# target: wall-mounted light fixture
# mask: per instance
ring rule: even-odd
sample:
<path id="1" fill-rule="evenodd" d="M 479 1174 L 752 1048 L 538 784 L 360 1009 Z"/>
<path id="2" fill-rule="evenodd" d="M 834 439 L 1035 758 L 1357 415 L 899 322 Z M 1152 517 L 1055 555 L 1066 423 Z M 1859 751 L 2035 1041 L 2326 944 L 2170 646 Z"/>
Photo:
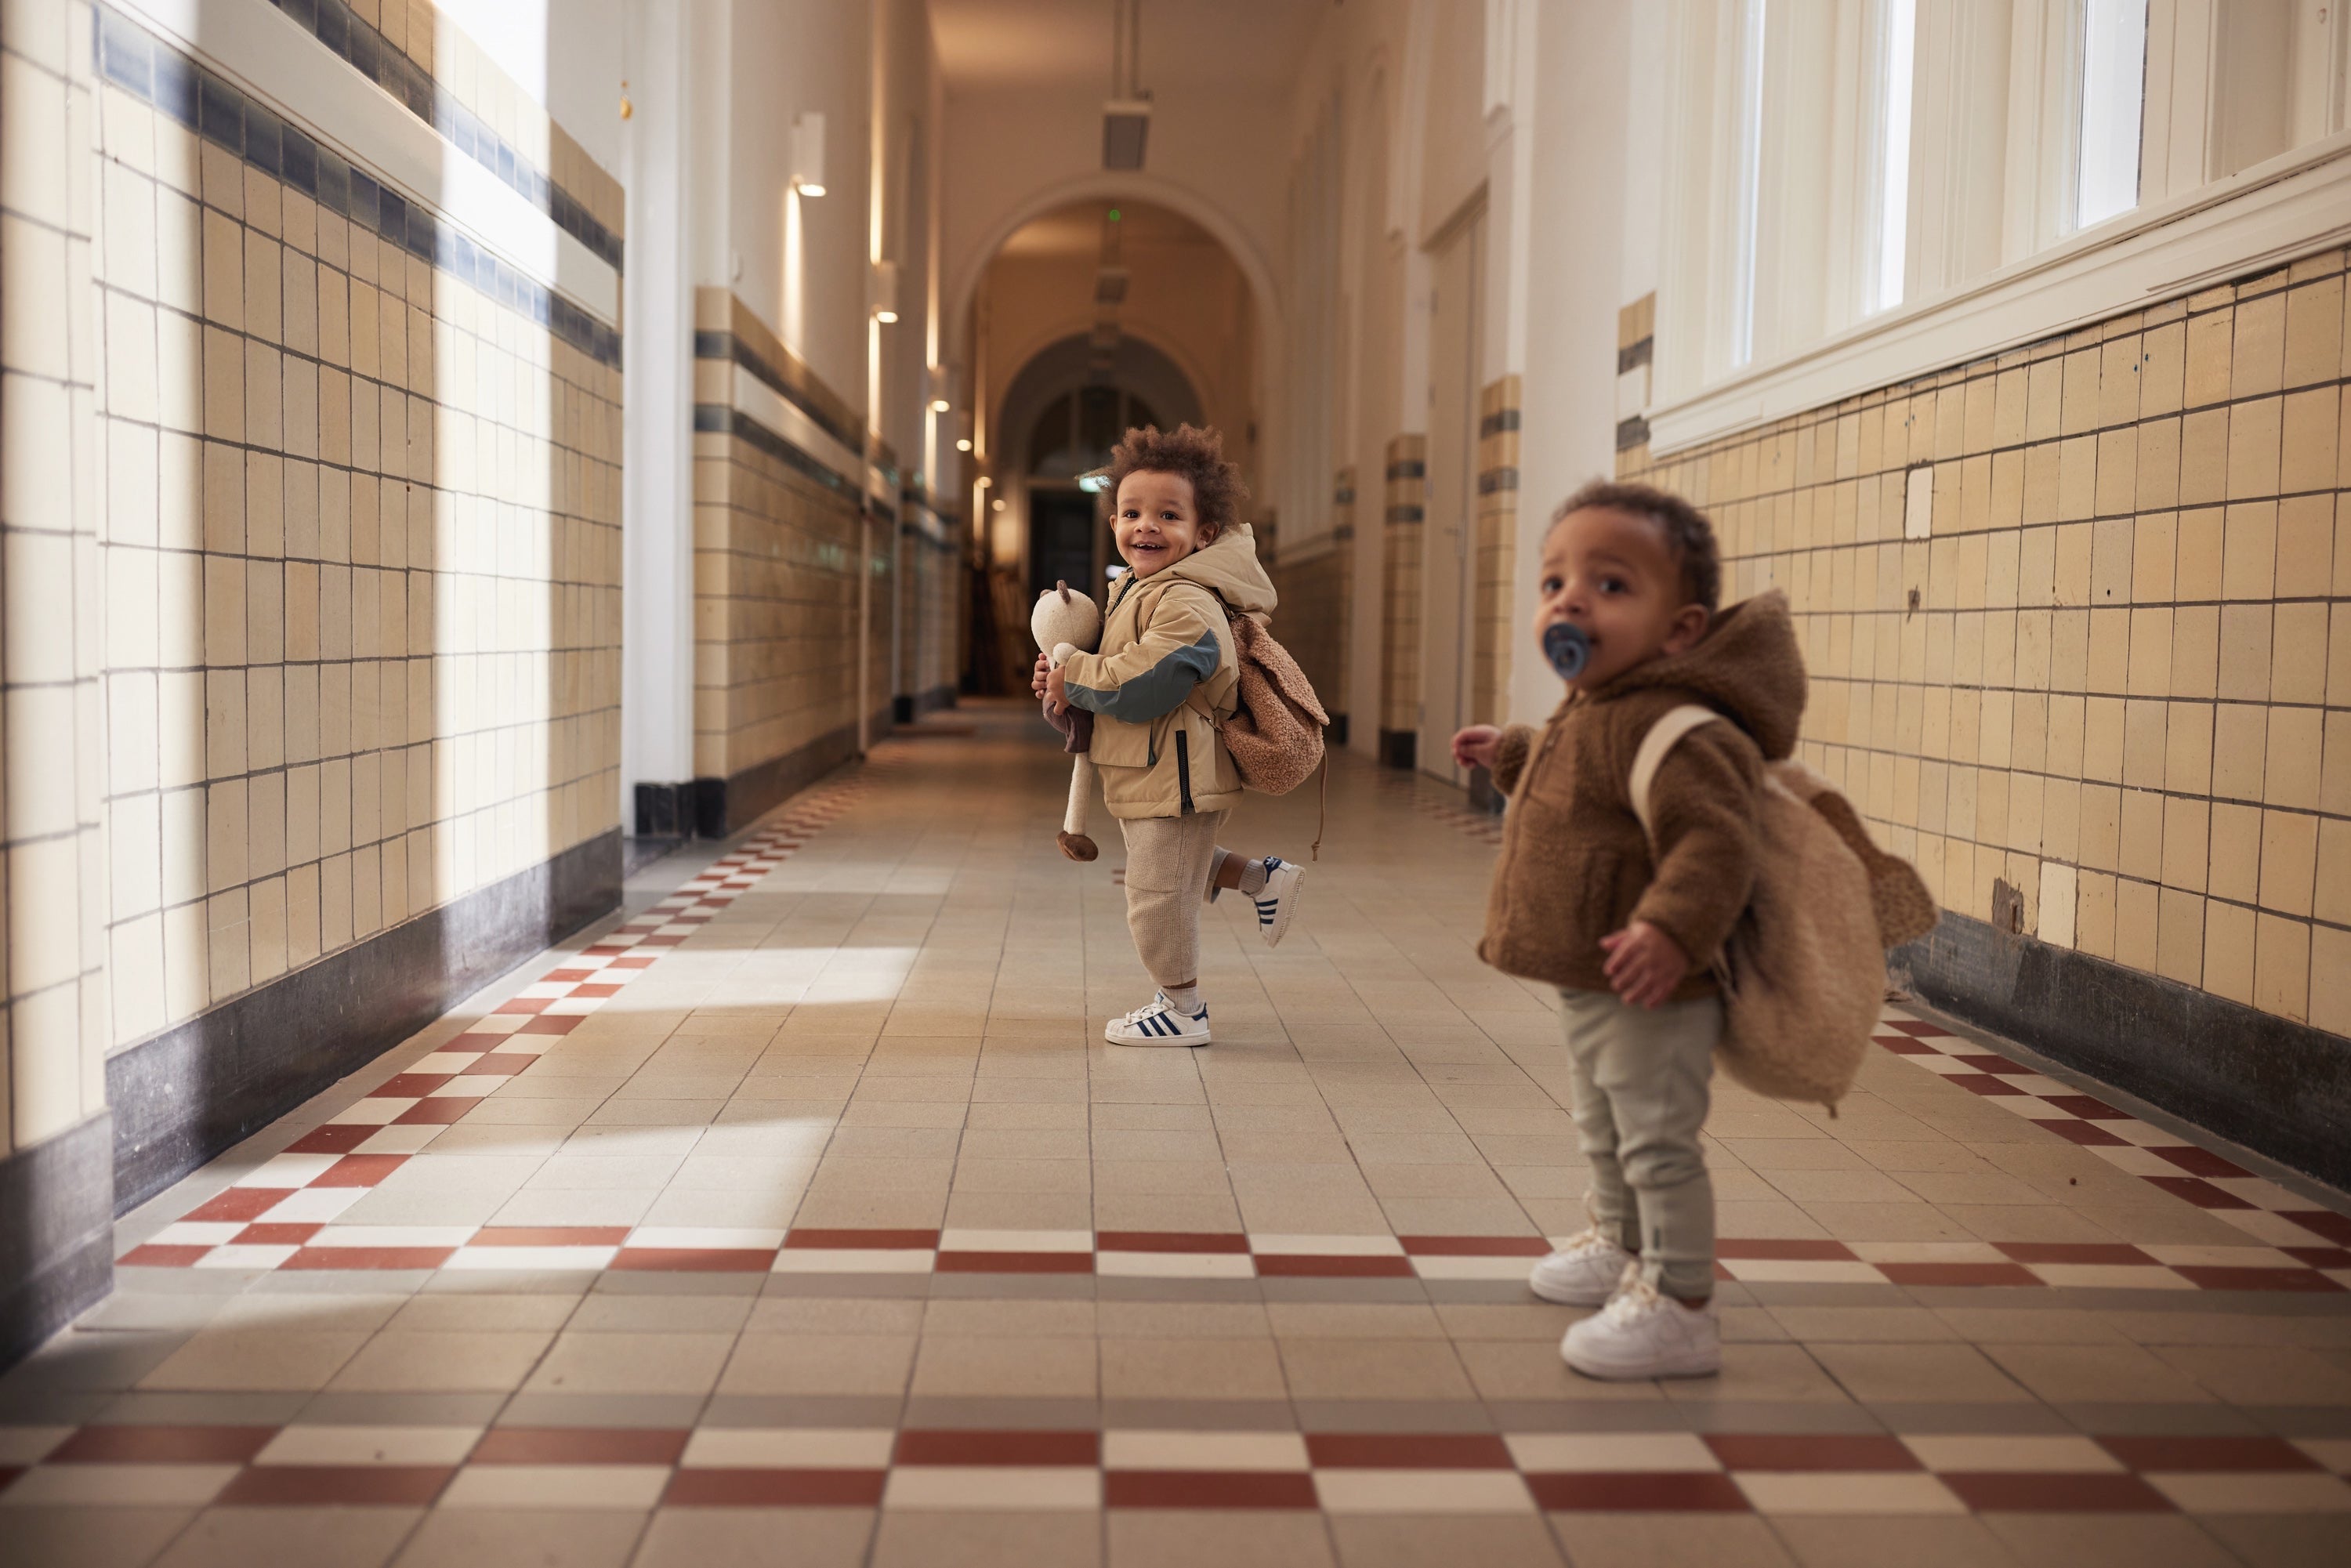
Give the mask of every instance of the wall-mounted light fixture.
<path id="1" fill-rule="evenodd" d="M 958 452 L 967 453 L 970 452 L 974 444 L 969 437 L 957 438 L 955 446 Z"/>
<path id="2" fill-rule="evenodd" d="M 1152 106 L 1148 91 L 1140 86 L 1140 0 L 1112 0 L 1113 14 L 1113 45 L 1111 96 L 1104 108 L 1102 152 L 1102 167 L 1115 171 L 1139 171 L 1144 167 Z"/>
<path id="3" fill-rule="evenodd" d="M 897 322 L 898 271 L 897 264 L 890 261 L 876 261 L 872 264 L 871 284 L 872 315 L 876 321 L 885 325 Z"/>
<path id="4" fill-rule="evenodd" d="M 931 411 L 935 413 L 945 413 L 950 412 L 951 404 L 949 400 L 944 397 L 935 397 L 931 401 L 930 407 Z"/>
<path id="5" fill-rule="evenodd" d="M 802 197 L 818 198 L 825 195 L 825 115 L 820 111 L 805 111 L 794 117 L 792 130 L 791 183 Z"/>

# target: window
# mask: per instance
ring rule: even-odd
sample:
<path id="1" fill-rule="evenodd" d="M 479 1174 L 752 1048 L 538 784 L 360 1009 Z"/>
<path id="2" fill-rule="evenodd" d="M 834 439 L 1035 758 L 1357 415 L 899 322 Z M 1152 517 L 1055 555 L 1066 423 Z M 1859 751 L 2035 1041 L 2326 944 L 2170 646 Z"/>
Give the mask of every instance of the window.
<path id="1" fill-rule="evenodd" d="M 2138 205 L 2148 0 L 2083 0 L 2076 175 L 2073 228 L 2086 228 Z"/>
<path id="2" fill-rule="evenodd" d="M 1882 46 L 1877 74 L 1879 111 L 1877 131 L 1876 256 L 1863 313 L 1873 314 L 1900 303 L 1906 293 L 1917 0 L 1886 0 L 1879 33 Z"/>
<path id="3" fill-rule="evenodd" d="M 1736 130 L 1739 166 L 1734 178 L 1733 247 L 1735 252 L 1730 357 L 1732 366 L 1745 365 L 1754 358 L 1756 298 L 1761 210 L 1767 0 L 1742 0 L 1737 74 L 1738 90 Z"/>

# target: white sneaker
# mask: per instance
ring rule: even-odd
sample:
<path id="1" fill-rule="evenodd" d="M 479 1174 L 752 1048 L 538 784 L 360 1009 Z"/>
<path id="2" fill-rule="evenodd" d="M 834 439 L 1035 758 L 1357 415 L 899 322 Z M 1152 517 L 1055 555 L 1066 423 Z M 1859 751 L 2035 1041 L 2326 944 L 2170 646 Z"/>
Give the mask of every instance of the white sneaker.
<path id="1" fill-rule="evenodd" d="M 1573 1306 L 1601 1306 L 1611 1299 L 1635 1257 L 1593 1226 L 1568 1239 L 1564 1246 L 1541 1260 L 1531 1271 L 1530 1287 L 1537 1296 L 1556 1303 Z"/>
<path id="2" fill-rule="evenodd" d="M 1622 1380 L 1709 1375 L 1721 1371 L 1719 1320 L 1712 1301 L 1694 1310 L 1660 1294 L 1646 1279 L 1635 1273 L 1597 1314 L 1573 1324 L 1561 1343 L 1562 1358 L 1573 1370 L 1595 1379 Z"/>
<path id="3" fill-rule="evenodd" d="M 1267 875 L 1266 884 L 1254 898 L 1260 931 L 1269 947 L 1278 946 L 1294 918 L 1305 870 L 1272 855 L 1263 861 Z"/>
<path id="4" fill-rule="evenodd" d="M 1117 1045 L 1179 1044 L 1196 1049 L 1211 1043 L 1207 1009 L 1204 1002 L 1197 1015 L 1186 1014 L 1163 993 L 1157 993 L 1151 1003 L 1107 1024 L 1104 1036 L 1107 1042 Z"/>

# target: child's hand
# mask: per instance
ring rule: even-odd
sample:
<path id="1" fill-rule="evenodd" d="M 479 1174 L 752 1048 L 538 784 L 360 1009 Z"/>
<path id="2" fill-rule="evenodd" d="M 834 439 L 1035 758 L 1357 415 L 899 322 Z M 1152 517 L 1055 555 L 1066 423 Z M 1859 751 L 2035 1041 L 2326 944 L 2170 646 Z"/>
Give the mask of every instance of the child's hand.
<path id="1" fill-rule="evenodd" d="M 1502 734 L 1500 729 L 1493 726 L 1474 726 L 1459 730 L 1452 739 L 1451 751 L 1455 764 L 1461 768 L 1483 767 L 1490 770 L 1498 754 Z"/>
<path id="2" fill-rule="evenodd" d="M 1687 974 L 1691 961 L 1672 937 L 1648 922 L 1635 920 L 1624 930 L 1601 938 L 1601 946 L 1609 955 L 1604 971 L 1620 999 L 1628 1005 L 1652 1009 L 1668 999 Z"/>
<path id="3" fill-rule="evenodd" d="M 1048 654 L 1040 651 L 1032 671 L 1032 694 L 1040 697 L 1044 696 L 1047 687 L 1047 677 L 1051 667 Z"/>
<path id="4" fill-rule="evenodd" d="M 1063 670 L 1053 666 L 1043 678 L 1042 694 L 1050 711 L 1057 716 L 1067 710 L 1070 705 L 1067 697 Z"/>

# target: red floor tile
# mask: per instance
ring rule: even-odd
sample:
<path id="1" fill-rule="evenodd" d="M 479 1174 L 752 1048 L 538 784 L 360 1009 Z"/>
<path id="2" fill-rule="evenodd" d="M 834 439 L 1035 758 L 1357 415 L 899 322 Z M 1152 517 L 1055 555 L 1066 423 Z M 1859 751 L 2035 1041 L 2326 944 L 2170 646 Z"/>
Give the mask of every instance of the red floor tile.
<path id="1" fill-rule="evenodd" d="M 1881 1262 L 1875 1267 L 1893 1283 L 1908 1286 L 1931 1287 L 1944 1286 L 1984 1287 L 2005 1286 L 2043 1287 L 2044 1282 L 2020 1264 L 1977 1262 Z"/>
<path id="2" fill-rule="evenodd" d="M 280 1267 L 295 1270 L 432 1270 L 443 1267 L 455 1248 L 342 1247 L 305 1247 L 298 1250 Z"/>
<path id="3" fill-rule="evenodd" d="M 371 1124 L 329 1123 L 316 1128 L 287 1145 L 285 1152 L 307 1154 L 315 1153 L 347 1154 L 381 1129 Z"/>
<path id="4" fill-rule="evenodd" d="M 455 1125 L 480 1103 L 479 1096 L 462 1097 L 441 1097 L 423 1099 L 393 1119 L 396 1125 Z"/>
<path id="5" fill-rule="evenodd" d="M 1938 1025 L 1917 1020 L 1889 1020 L 1886 1027 L 1920 1038 L 1952 1038 L 1950 1031 Z"/>
<path id="6" fill-rule="evenodd" d="M 1983 1096 L 2023 1095 L 2027 1092 L 2022 1087 L 2002 1077 L 1989 1073 L 1968 1073 L 1944 1074 L 1945 1081 Z"/>
<path id="7" fill-rule="evenodd" d="M 1092 1252 L 942 1251 L 936 1255 L 935 1269 L 941 1273 L 1055 1274 L 1092 1274 L 1095 1269 Z"/>
<path id="8" fill-rule="evenodd" d="M 82 1427 L 47 1455 L 47 1463 L 147 1463 L 210 1464 L 247 1462 L 277 1435 L 277 1427 L 258 1426 L 93 1425 Z"/>
<path id="9" fill-rule="evenodd" d="M 688 1249 L 622 1247 L 609 1267 L 620 1270 L 708 1272 L 767 1272 L 773 1267 L 775 1252 L 762 1249 Z"/>
<path id="10" fill-rule="evenodd" d="M 514 998 L 501 1004 L 493 1011 L 496 1014 L 516 1014 L 535 1015 L 543 1011 L 553 998 Z"/>
<path id="11" fill-rule="evenodd" d="M 543 1015 L 532 1018 L 516 1032 L 524 1035 L 566 1035 L 578 1027 L 584 1018 L 582 1014 L 562 1014 L 559 1015 Z"/>
<path id="12" fill-rule="evenodd" d="M 623 988 L 621 984 L 607 982 L 582 983 L 574 988 L 573 996 L 585 998 L 608 998 L 618 994 Z"/>
<path id="13" fill-rule="evenodd" d="M 1311 1511 L 1320 1507 L 1311 1474 L 1304 1472 L 1243 1472 L 1116 1470 L 1104 1474 L 1104 1499 L 1106 1507 L 1137 1509 L 1289 1509 Z"/>
<path id="14" fill-rule="evenodd" d="M 811 1469 L 689 1468 L 674 1473 L 662 1499 L 664 1506 L 810 1507 L 875 1507 L 881 1502 L 888 1473 L 879 1469 Z"/>
<path id="15" fill-rule="evenodd" d="M 596 968 L 585 967 L 565 967 L 550 970 L 540 977 L 541 983 L 587 982 L 594 980 L 600 971 Z"/>
<path id="16" fill-rule="evenodd" d="M 686 1429 L 498 1427 L 487 1430 L 467 1458 L 467 1464 L 599 1464 L 673 1465 L 682 1454 L 691 1433 Z"/>
<path id="17" fill-rule="evenodd" d="M 372 1187 L 406 1162 L 408 1155 L 385 1154 L 348 1154 L 308 1185 L 319 1187 Z"/>
<path id="18" fill-rule="evenodd" d="M 2020 1242 L 1994 1242 L 1997 1249 L 2020 1263 L 2158 1266 L 2155 1259 L 2134 1245 L 2116 1243 Z"/>
<path id="19" fill-rule="evenodd" d="M 183 1268 L 191 1267 L 214 1249 L 208 1245 L 156 1244 L 151 1242 L 133 1249 L 117 1260 L 117 1267 L 141 1267 Z"/>
<path id="20" fill-rule="evenodd" d="M 1687 1512 L 1696 1511 L 1750 1511 L 1750 1504 L 1730 1476 L 1711 1472 L 1583 1472 L 1528 1474 L 1524 1479 L 1539 1507 L 1548 1511 Z"/>
<path id="21" fill-rule="evenodd" d="M 2304 1293 L 2344 1293 L 2344 1287 L 2315 1270 L 2287 1268 L 2231 1267 L 2177 1265 L 2174 1270 L 2205 1290 L 2291 1291 Z"/>
<path id="22" fill-rule="evenodd" d="M 2309 1247 L 2288 1246 L 2278 1249 L 2314 1269 L 2351 1270 L 2351 1249 L 2341 1247 Z"/>
<path id="23" fill-rule="evenodd" d="M 1250 1249 L 1247 1235 L 1237 1233 L 1133 1231 L 1101 1231 L 1096 1236 L 1096 1249 L 1158 1253 L 1199 1254 L 1245 1254 Z"/>
<path id="24" fill-rule="evenodd" d="M 1522 1237 L 1406 1236 L 1397 1238 L 1406 1253 L 1413 1256 L 1544 1257 L 1552 1249 L 1546 1239 L 1540 1237 Z"/>
<path id="25" fill-rule="evenodd" d="M 901 1430 L 894 1444 L 893 1463 L 905 1466 L 1092 1466 L 1100 1463 L 1100 1436 L 1093 1430 L 985 1429 L 916 1429 Z"/>
<path id="26" fill-rule="evenodd" d="M 2036 1124 L 2080 1146 L 2119 1146 L 2128 1142 L 2098 1123 L 2084 1120 L 2046 1119 L 2036 1121 Z"/>
<path id="27" fill-rule="evenodd" d="M 2130 1113 L 2112 1106 L 2089 1095 L 2074 1092 L 2043 1095 L 2047 1103 L 2085 1120 L 2132 1120 Z"/>
<path id="28" fill-rule="evenodd" d="M 1504 1440 L 1497 1435 L 1476 1433 L 1310 1433 L 1305 1437 L 1311 1463 L 1319 1468 L 1423 1469 L 1510 1469 L 1514 1464 Z"/>
<path id="29" fill-rule="evenodd" d="M 2190 1175 L 2206 1177 L 2243 1177 L 2252 1174 L 2219 1155 L 2195 1145 L 2150 1145 L 2149 1152 L 2177 1166 Z"/>
<path id="30" fill-rule="evenodd" d="M 500 1032 L 461 1033 L 444 1043 L 439 1049 L 445 1051 L 483 1052 L 494 1051 L 509 1038 L 507 1034 Z"/>
<path id="31" fill-rule="evenodd" d="M 939 1231 L 905 1228 L 796 1228 L 789 1232 L 783 1245 L 788 1249 L 853 1249 L 858 1250 L 930 1249 L 938 1246 Z"/>
<path id="32" fill-rule="evenodd" d="M 1980 1512 L 2173 1512 L 2173 1504 L 2137 1475 L 2101 1473 L 1938 1473 L 1938 1478 L 1974 1511 Z"/>
<path id="33" fill-rule="evenodd" d="M 1722 1239 L 1717 1242 L 1718 1255 L 1725 1259 L 1761 1260 L 1857 1260 L 1855 1254 L 1844 1243 L 1831 1239 Z"/>
<path id="34" fill-rule="evenodd" d="M 1993 1053 L 1975 1052 L 1951 1052 L 1951 1059 L 1963 1063 L 1982 1073 L 2012 1076 L 2032 1075 L 2035 1070 Z"/>
<path id="35" fill-rule="evenodd" d="M 257 1222 L 248 1226 L 232 1239 L 238 1245 L 287 1245 L 299 1246 L 308 1242 L 324 1227 L 321 1223 L 301 1222 Z"/>
<path id="36" fill-rule="evenodd" d="M 2325 1210 L 2284 1210 L 2283 1216 L 2317 1235 L 2340 1245 L 2351 1246 L 2351 1217 Z"/>
<path id="37" fill-rule="evenodd" d="M 1321 1277 L 1415 1278 L 1410 1260 L 1401 1257 L 1383 1256 L 1257 1255 L 1255 1259 L 1256 1270 L 1260 1277 Z"/>
<path id="38" fill-rule="evenodd" d="M 274 1465 L 248 1467 L 237 1475 L 215 1500 L 222 1505 L 274 1506 L 420 1506 L 431 1503 L 454 1472 L 454 1467 L 374 1465 Z"/>
<path id="39" fill-rule="evenodd" d="M 2300 1449 L 2280 1437 L 2260 1435 L 2227 1436 L 2168 1436 L 2108 1435 L 2095 1438 L 2107 1451 L 2139 1472 L 2191 1471 L 2203 1472 L 2312 1471 L 2322 1468 Z"/>
<path id="40" fill-rule="evenodd" d="M 1895 1054 L 1917 1056 L 1942 1054 L 1938 1049 L 1906 1035 L 1874 1037 L 1876 1043 Z"/>
<path id="41" fill-rule="evenodd" d="M 1897 1437 L 1880 1434 L 1706 1434 L 1702 1438 L 1729 1469 L 1765 1471 L 1898 1471 L 1921 1469 L 1920 1462 Z"/>
<path id="42" fill-rule="evenodd" d="M 232 1186 L 192 1210 L 183 1217 L 185 1220 L 210 1222 L 250 1221 L 259 1218 L 292 1194 L 293 1188 Z"/>
<path id="43" fill-rule="evenodd" d="M 2184 1176 L 2147 1176 L 2142 1178 L 2159 1189 L 2205 1209 L 2250 1209 L 2256 1207 L 2249 1201 L 2213 1186 L 2200 1177 Z"/>

